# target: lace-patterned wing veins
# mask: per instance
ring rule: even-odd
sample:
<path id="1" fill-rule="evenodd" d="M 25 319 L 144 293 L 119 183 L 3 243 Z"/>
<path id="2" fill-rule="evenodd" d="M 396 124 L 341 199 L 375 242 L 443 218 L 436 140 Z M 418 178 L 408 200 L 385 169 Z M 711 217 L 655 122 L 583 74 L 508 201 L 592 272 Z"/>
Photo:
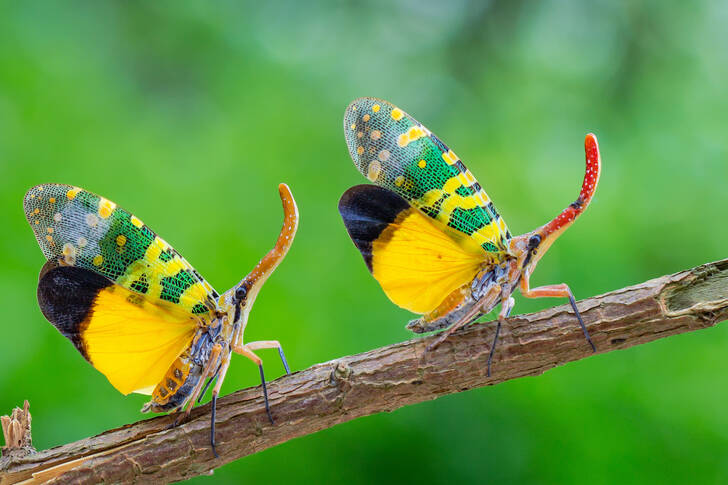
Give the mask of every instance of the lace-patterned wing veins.
<path id="1" fill-rule="evenodd" d="M 25 215 L 47 260 L 56 261 L 63 265 L 79 267 L 93 272 L 153 303 L 166 307 L 173 306 L 194 315 L 204 316 L 214 309 L 219 295 L 179 253 L 155 233 L 138 218 L 106 199 L 76 187 L 59 184 L 38 185 L 29 190 L 24 199 Z"/>
<path id="2" fill-rule="evenodd" d="M 347 107 L 344 119 L 345 136 L 350 154 L 360 172 L 375 184 L 394 192 L 432 219 L 451 229 L 448 234 L 462 244 L 477 245 L 486 253 L 485 258 L 495 262 L 503 259 L 511 236 L 505 223 L 483 189 L 459 158 L 440 140 L 419 122 L 398 108 L 385 101 L 372 98 L 358 98 Z"/>
<path id="3" fill-rule="evenodd" d="M 218 297 L 214 289 L 170 246 L 137 218 L 108 200 L 78 188 L 59 184 L 47 184 L 31 188 L 24 198 L 24 211 L 47 261 L 39 277 L 38 300 L 44 315 L 62 334 L 70 339 L 82 355 L 122 393 L 137 392 L 148 394 L 164 377 L 172 364 L 189 346 L 197 328 L 210 318 Z"/>

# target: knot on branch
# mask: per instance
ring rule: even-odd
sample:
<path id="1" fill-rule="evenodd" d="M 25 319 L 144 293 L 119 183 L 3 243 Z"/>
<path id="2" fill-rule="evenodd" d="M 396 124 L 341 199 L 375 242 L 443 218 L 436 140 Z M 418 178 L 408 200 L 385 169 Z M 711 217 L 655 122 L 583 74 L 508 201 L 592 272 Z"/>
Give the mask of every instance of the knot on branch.
<path id="1" fill-rule="evenodd" d="M 336 364 L 331 374 L 331 381 L 332 385 L 336 386 L 341 392 L 346 392 L 351 388 L 351 384 L 349 380 L 353 372 L 350 366 L 344 362 L 340 361 L 336 363 Z"/>

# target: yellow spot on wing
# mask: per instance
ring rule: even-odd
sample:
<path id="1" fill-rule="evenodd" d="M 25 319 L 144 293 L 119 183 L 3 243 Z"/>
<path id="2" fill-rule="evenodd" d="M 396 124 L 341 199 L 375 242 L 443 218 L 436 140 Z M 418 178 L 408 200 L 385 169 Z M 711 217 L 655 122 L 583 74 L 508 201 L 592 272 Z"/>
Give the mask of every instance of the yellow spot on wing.
<path id="1" fill-rule="evenodd" d="M 372 111 L 376 113 L 377 112 L 380 110 L 380 105 L 378 104 L 374 104 L 372 107 Z"/>
<path id="2" fill-rule="evenodd" d="M 148 247 L 146 251 L 143 259 L 147 261 L 154 261 L 158 259 L 160 254 L 163 249 L 159 244 L 153 243 Z M 155 241 L 156 243 L 156 238 Z"/>
<path id="3" fill-rule="evenodd" d="M 103 261 L 103 257 L 99 254 L 94 257 L 92 262 L 97 267 L 102 265 Z"/>
<path id="4" fill-rule="evenodd" d="M 398 121 L 403 117 L 403 112 L 398 108 L 394 108 L 391 113 L 391 116 L 393 120 Z"/>
<path id="5" fill-rule="evenodd" d="M 76 261 L 76 249 L 71 243 L 67 243 L 63 245 L 62 253 L 64 262 L 69 265 L 74 265 Z"/>
<path id="6" fill-rule="evenodd" d="M 66 195 L 69 200 L 73 200 L 82 190 L 81 188 L 75 187 L 67 191 Z"/>
<path id="7" fill-rule="evenodd" d="M 469 210 L 474 208 L 478 206 L 477 201 L 472 197 L 463 197 L 457 194 L 453 194 L 444 201 L 441 207 L 441 212 L 446 215 L 450 215 L 455 208 L 460 208 L 465 210 Z"/>
<path id="8" fill-rule="evenodd" d="M 143 222 L 135 216 L 132 215 L 130 219 L 130 221 L 135 227 L 140 228 L 143 226 Z"/>
<path id="9" fill-rule="evenodd" d="M 381 172 L 381 165 L 378 161 L 374 160 L 369 164 L 367 173 L 367 177 L 370 181 L 375 182 L 379 176 Z"/>
<path id="10" fill-rule="evenodd" d="M 423 159 L 418 162 L 418 167 L 421 168 L 425 168 L 427 164 L 425 160 Z"/>
<path id="11" fill-rule="evenodd" d="M 460 183 L 460 184 L 464 186 L 468 186 L 471 185 L 468 180 L 465 174 L 463 173 L 458 173 L 458 174 L 456 177 L 456 178 Z"/>
<path id="12" fill-rule="evenodd" d="M 451 178 L 447 180 L 443 187 L 443 191 L 449 194 L 451 194 L 455 192 L 455 190 L 462 186 L 462 184 L 458 178 L 456 177 L 451 177 Z"/>
<path id="13" fill-rule="evenodd" d="M 106 199 L 101 198 L 99 202 L 99 206 L 98 213 L 100 217 L 105 219 L 109 217 L 116 207 L 116 204 Z"/>
<path id="14" fill-rule="evenodd" d="M 124 246 L 127 240 L 126 236 L 122 235 L 118 235 L 116 239 L 116 243 L 120 246 Z"/>
<path id="15" fill-rule="evenodd" d="M 175 258 L 168 262 L 166 267 L 167 269 L 166 273 L 172 275 L 177 274 L 180 270 L 186 269 L 186 265 L 179 258 Z"/>

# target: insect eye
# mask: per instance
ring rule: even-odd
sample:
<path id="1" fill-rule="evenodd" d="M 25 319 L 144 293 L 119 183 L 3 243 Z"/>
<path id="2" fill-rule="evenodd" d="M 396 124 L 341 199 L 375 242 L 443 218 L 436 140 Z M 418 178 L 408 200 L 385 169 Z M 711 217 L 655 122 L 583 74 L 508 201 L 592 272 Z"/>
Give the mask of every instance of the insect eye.
<path id="1" fill-rule="evenodd" d="M 235 291 L 235 300 L 239 302 L 243 301 L 246 298 L 247 294 L 247 288 L 244 286 L 239 286 Z"/>
<path id="2" fill-rule="evenodd" d="M 541 236 L 537 234 L 535 234 L 529 238 L 528 245 L 528 249 L 531 250 L 535 249 L 540 244 L 541 240 Z"/>

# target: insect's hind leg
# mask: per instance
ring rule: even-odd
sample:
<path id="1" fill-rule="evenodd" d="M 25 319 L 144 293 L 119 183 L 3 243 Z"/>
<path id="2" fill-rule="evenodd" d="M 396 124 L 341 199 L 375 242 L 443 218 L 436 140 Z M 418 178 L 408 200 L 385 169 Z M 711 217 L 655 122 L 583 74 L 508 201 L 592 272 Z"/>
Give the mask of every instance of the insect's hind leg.
<path id="1" fill-rule="evenodd" d="M 189 416 L 197 398 L 200 394 L 206 378 L 214 375 L 217 371 L 220 355 L 222 351 L 222 347 L 219 343 L 212 346 L 209 357 L 203 369 L 198 382 L 192 392 L 191 392 L 184 411 L 180 409 L 177 413 L 173 422 L 168 428 L 174 428 L 186 420 Z"/>

